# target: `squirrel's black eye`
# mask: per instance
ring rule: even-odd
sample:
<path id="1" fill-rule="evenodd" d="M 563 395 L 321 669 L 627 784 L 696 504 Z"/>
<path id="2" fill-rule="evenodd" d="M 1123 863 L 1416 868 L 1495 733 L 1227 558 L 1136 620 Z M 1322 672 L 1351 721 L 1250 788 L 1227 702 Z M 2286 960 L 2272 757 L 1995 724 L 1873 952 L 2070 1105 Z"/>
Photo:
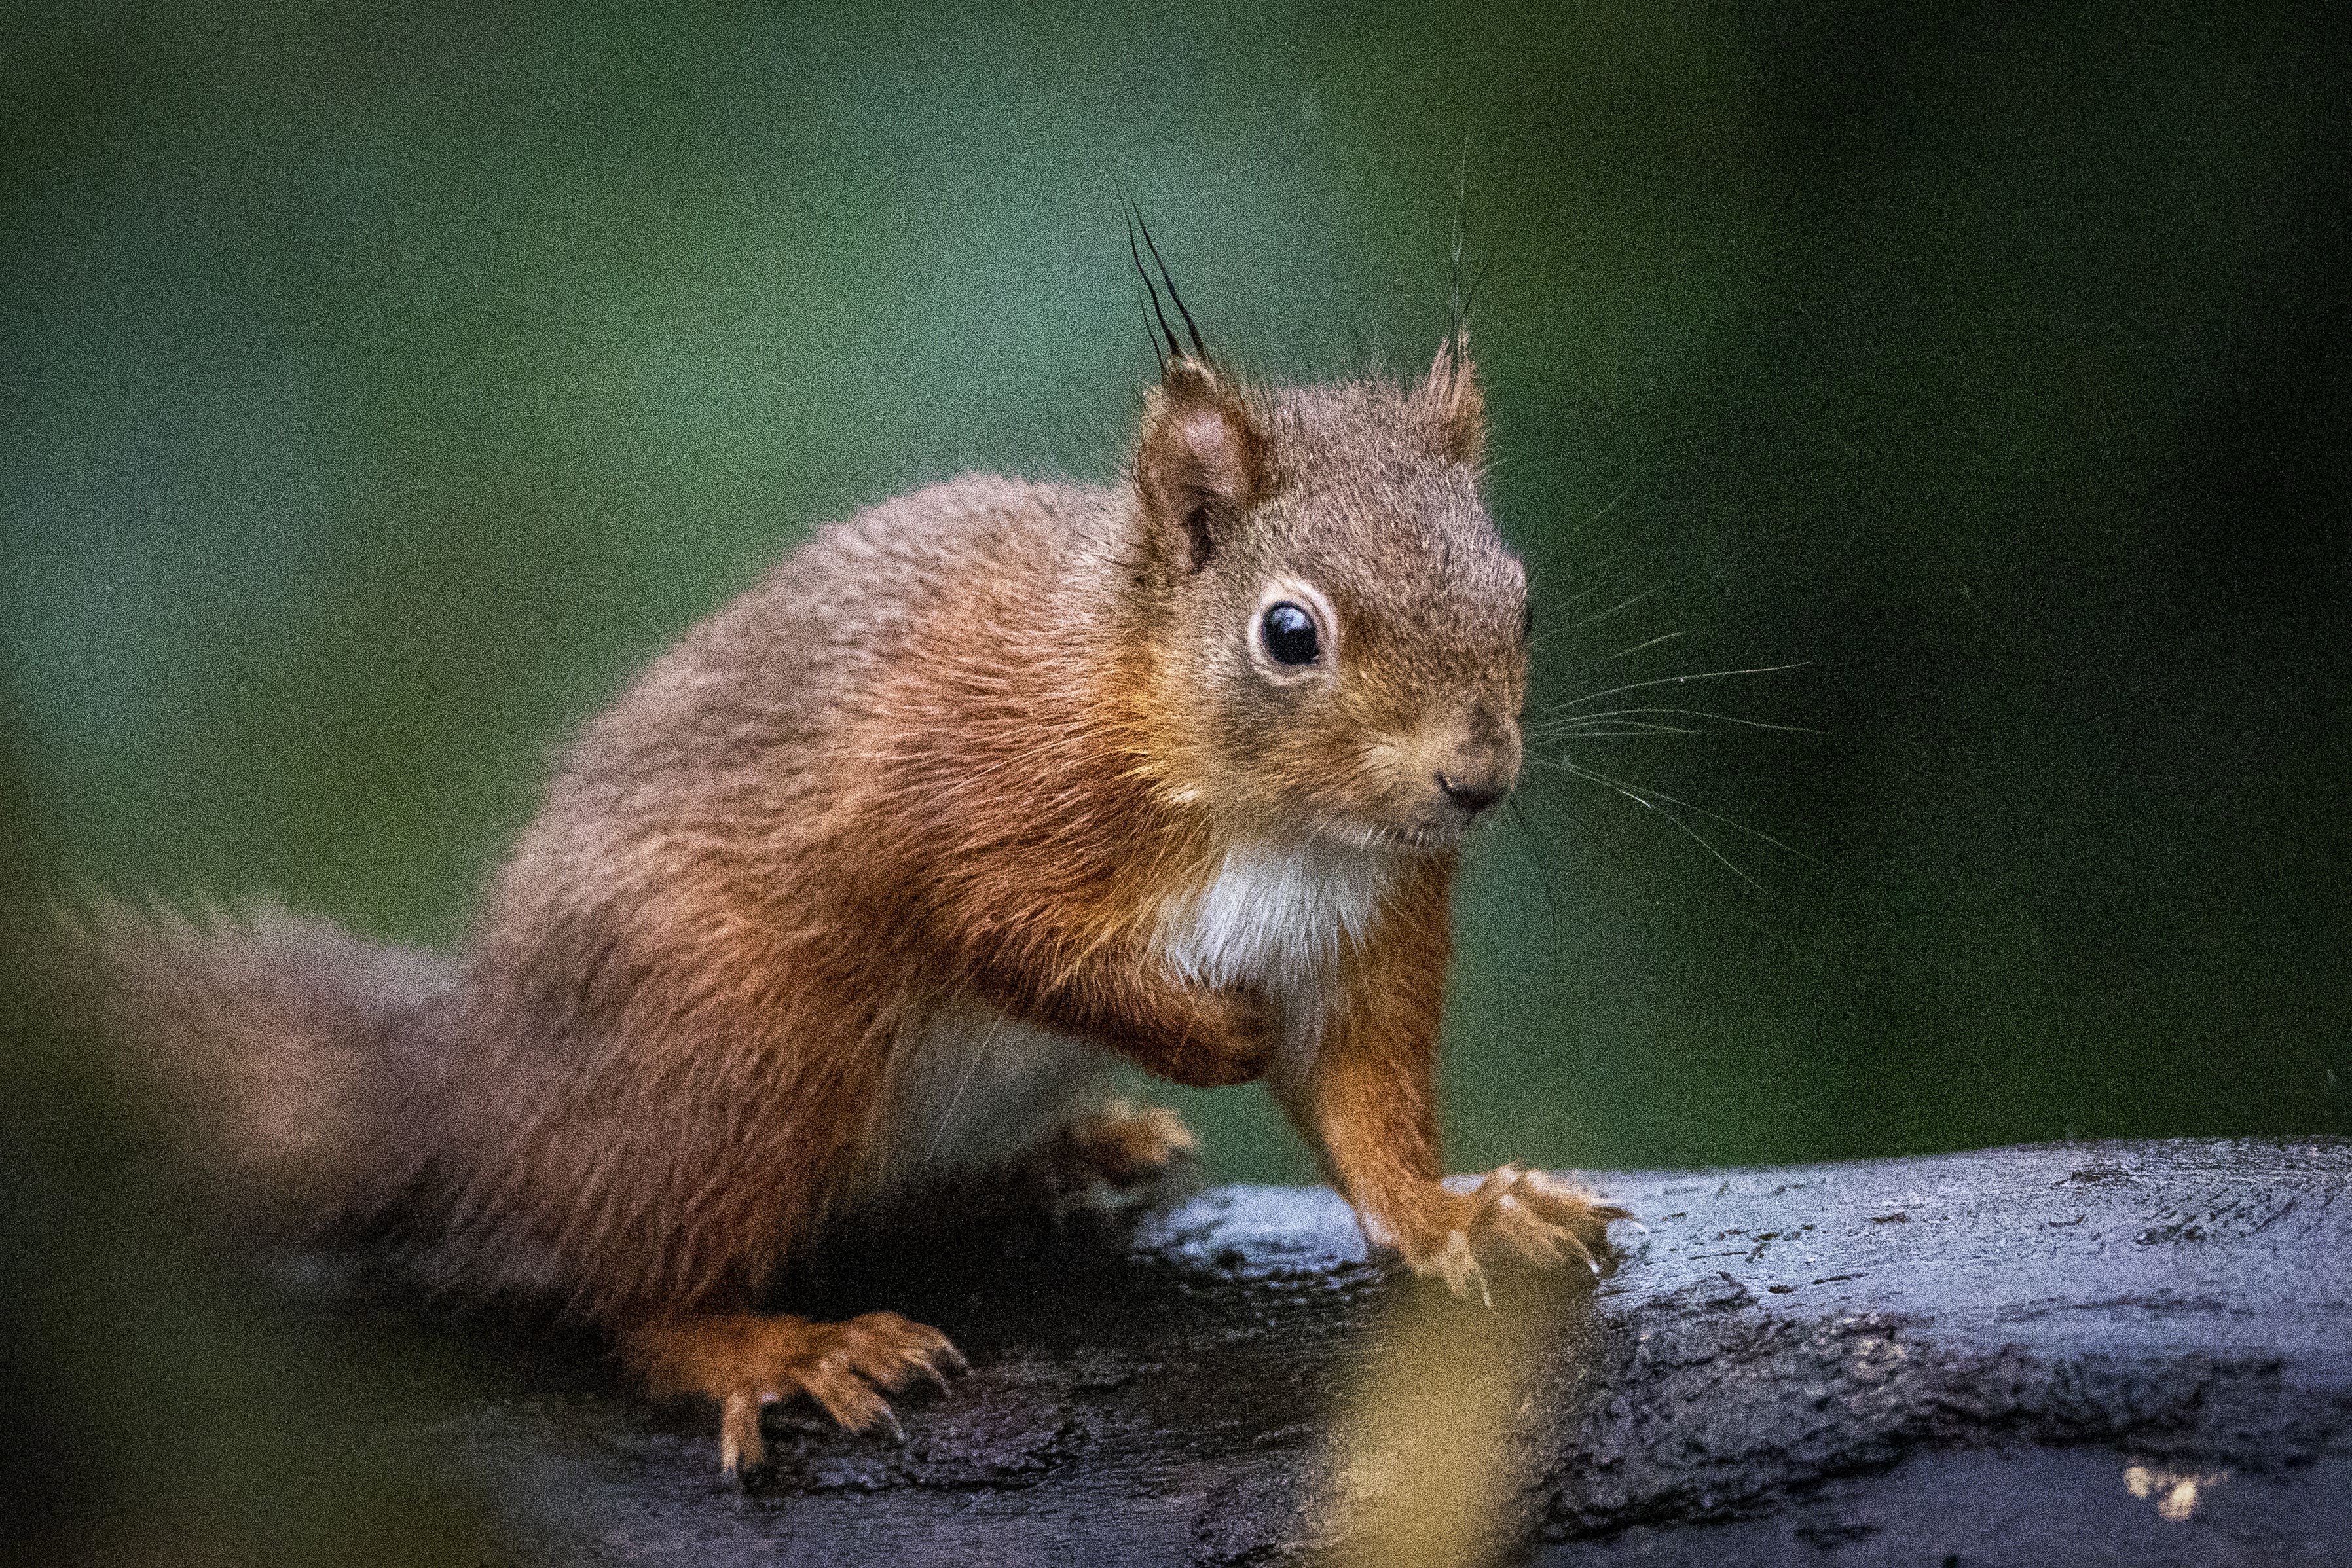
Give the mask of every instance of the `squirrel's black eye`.
<path id="1" fill-rule="evenodd" d="M 1318 653 L 1318 637 L 1312 617 L 1298 605 L 1285 600 L 1267 608 L 1262 622 L 1266 650 L 1276 662 L 1287 665 L 1303 665 L 1314 662 Z"/>

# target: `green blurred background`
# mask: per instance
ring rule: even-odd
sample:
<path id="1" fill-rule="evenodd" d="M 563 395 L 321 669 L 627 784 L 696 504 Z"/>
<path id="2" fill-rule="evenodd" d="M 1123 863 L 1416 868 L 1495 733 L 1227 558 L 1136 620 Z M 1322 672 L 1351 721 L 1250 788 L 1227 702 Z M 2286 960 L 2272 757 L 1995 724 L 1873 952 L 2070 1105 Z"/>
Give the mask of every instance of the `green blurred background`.
<path id="1" fill-rule="evenodd" d="M 1542 769 L 1471 856 L 1447 1066 L 1449 1151 L 1458 1166 L 1780 1161 L 2094 1134 L 2352 1131 L 2347 1041 L 2347 69 L 2320 8 L 1853 5 L 1050 9 L 311 7 L 12 10 L 0 71 L 0 528 L 16 874 L 37 885 L 234 895 L 261 889 L 401 940 L 452 941 L 560 746 L 642 663 L 824 519 L 966 467 L 1112 478 L 1150 368 L 1117 204 L 1141 204 L 1213 341 L 1267 376 L 1422 366 L 1442 329 L 1456 176 L 1465 171 L 1475 340 L 1494 412 L 1492 505 L 1535 569 L 1545 629 L 1537 715 L 1624 682 L 1802 661 L 1802 669 L 1633 693 L 1727 718 L 1578 746 L 1573 761 L 1709 810 L 1790 847 Z M 1309 1167 L 1260 1093 L 1190 1097 L 1222 1175 L 1299 1178 Z"/>

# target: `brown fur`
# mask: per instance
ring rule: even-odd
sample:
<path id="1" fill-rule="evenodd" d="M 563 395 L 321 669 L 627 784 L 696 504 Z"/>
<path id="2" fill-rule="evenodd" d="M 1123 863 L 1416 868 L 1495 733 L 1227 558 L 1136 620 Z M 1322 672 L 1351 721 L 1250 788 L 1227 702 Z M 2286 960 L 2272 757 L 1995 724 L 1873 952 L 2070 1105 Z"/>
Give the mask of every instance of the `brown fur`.
<path id="1" fill-rule="evenodd" d="M 147 933 L 120 920 L 96 934 L 146 1033 L 206 1039 L 204 1059 L 310 1060 L 304 1112 L 333 1145 L 310 1180 L 319 1217 L 401 1218 L 426 1276 L 453 1290 L 550 1295 L 608 1328 L 649 1379 L 722 1403 L 728 1465 L 759 1458 L 758 1405 L 803 1390 L 853 1426 L 887 1416 L 878 1393 L 953 1358 L 935 1332 L 885 1316 L 834 1326 L 746 1315 L 752 1292 L 822 1218 L 927 1166 L 956 1125 L 961 1090 L 929 1104 L 967 1049 L 1003 1152 L 1063 1137 L 1108 1167 L 1165 1159 L 1190 1136 L 1162 1113 L 1098 1119 L 1056 1099 L 1055 1051 L 1104 1049 L 1186 1084 L 1269 1082 L 1374 1239 L 1465 1291 L 1485 1258 L 1593 1253 L 1614 1211 L 1509 1167 L 1472 1195 L 1440 1186 L 1432 1084 L 1455 852 L 1476 810 L 1449 790 L 1507 789 L 1518 770 L 1525 582 L 1478 498 L 1484 405 L 1458 340 L 1421 384 L 1251 389 L 1198 358 L 1175 359 L 1146 407 L 1130 484 L 1104 490 L 973 476 L 895 499 L 824 531 L 656 662 L 571 751 L 454 966 L 388 956 L 291 923 Z M 1273 596 L 1312 603 L 1323 645 L 1317 664 L 1279 666 L 1252 631 Z M 266 1074 L 212 1071 L 224 1124 L 266 1124 Z M 1298 931 L 1252 917 L 1281 897 L 1298 899 Z M 175 1015 L 174 992 L 210 998 Z"/>

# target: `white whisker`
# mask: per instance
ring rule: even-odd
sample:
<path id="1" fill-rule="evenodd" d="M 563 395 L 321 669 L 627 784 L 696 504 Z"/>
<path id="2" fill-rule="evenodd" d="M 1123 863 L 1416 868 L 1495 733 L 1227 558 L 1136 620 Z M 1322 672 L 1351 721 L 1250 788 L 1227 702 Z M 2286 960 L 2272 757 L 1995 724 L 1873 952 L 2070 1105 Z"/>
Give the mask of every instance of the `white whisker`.
<path id="1" fill-rule="evenodd" d="M 1606 710 L 1590 715 L 1575 716 L 1529 727 L 1528 733 L 1540 735 L 1564 733 L 1584 723 L 1646 715 L 1681 716 L 1752 728 L 1817 735 L 1829 733 L 1819 728 L 1755 720 L 1703 710 L 1676 707 L 1657 706 Z M 1677 729 L 1674 733 L 1704 733 L 1698 730 Z"/>
<path id="2" fill-rule="evenodd" d="M 1597 510 L 1576 526 L 1580 528 L 1591 528 L 1604 519 L 1636 486 L 1637 481 L 1628 481 L 1620 490 Z"/>
<path id="3" fill-rule="evenodd" d="M 1645 650 L 1688 635 L 1686 631 L 1675 631 L 1655 636 L 1597 661 L 1584 668 L 1593 668 L 1640 653 Z"/>
<path id="4" fill-rule="evenodd" d="M 1592 574 L 1592 580 L 1586 587 L 1572 593 L 1559 602 L 1563 605 L 1571 605 L 1604 587 L 1615 578 L 1614 569 L 1616 558 L 1612 555 L 1596 559 L 1584 569 Z"/>
<path id="5" fill-rule="evenodd" d="M 1663 589 L 1664 584 L 1655 584 L 1621 601 L 1609 609 L 1571 623 L 1568 630 L 1576 630 L 1597 623 L 1642 602 Z"/>
<path id="6" fill-rule="evenodd" d="M 1714 810 L 1648 786 L 1631 784 L 1564 759 L 1538 758 L 1539 763 L 1562 769 L 1623 792 L 1638 791 L 1697 813 L 1813 864 L 1822 864 L 1818 859 L 1771 836 Z"/>
<path id="7" fill-rule="evenodd" d="M 1738 866 L 1719 849 L 1681 819 L 1642 793 L 1615 780 L 1571 763 L 1553 764 L 1576 776 L 1600 784 L 1664 818 L 1697 843 L 1723 866 L 1760 893 L 1767 891 L 1757 879 Z"/>
<path id="8" fill-rule="evenodd" d="M 1696 681 L 1777 673 L 1805 667 L 1811 661 L 1799 661 L 1784 664 L 1690 674 L 1629 684 L 1589 694 L 1561 705 L 1559 712 L 1613 695 L 1656 686 Z"/>
<path id="9" fill-rule="evenodd" d="M 1528 732 L 1533 736 L 1545 739 L 1582 738 L 1599 737 L 1648 734 L 1690 736 L 1706 733 L 1699 728 L 1616 718 L 1606 714 Z"/>

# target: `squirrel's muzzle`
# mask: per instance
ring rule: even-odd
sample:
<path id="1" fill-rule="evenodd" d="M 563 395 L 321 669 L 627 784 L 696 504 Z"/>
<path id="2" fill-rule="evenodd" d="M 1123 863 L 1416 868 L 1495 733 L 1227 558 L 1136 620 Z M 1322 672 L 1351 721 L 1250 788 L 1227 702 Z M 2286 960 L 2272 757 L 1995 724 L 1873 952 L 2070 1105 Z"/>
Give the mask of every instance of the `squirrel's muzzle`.
<path id="1" fill-rule="evenodd" d="M 1516 784 L 1521 762 L 1522 745 L 1517 725 L 1507 716 L 1483 706 L 1473 711 L 1434 768 L 1434 783 L 1448 805 L 1474 818 L 1503 800 Z"/>

